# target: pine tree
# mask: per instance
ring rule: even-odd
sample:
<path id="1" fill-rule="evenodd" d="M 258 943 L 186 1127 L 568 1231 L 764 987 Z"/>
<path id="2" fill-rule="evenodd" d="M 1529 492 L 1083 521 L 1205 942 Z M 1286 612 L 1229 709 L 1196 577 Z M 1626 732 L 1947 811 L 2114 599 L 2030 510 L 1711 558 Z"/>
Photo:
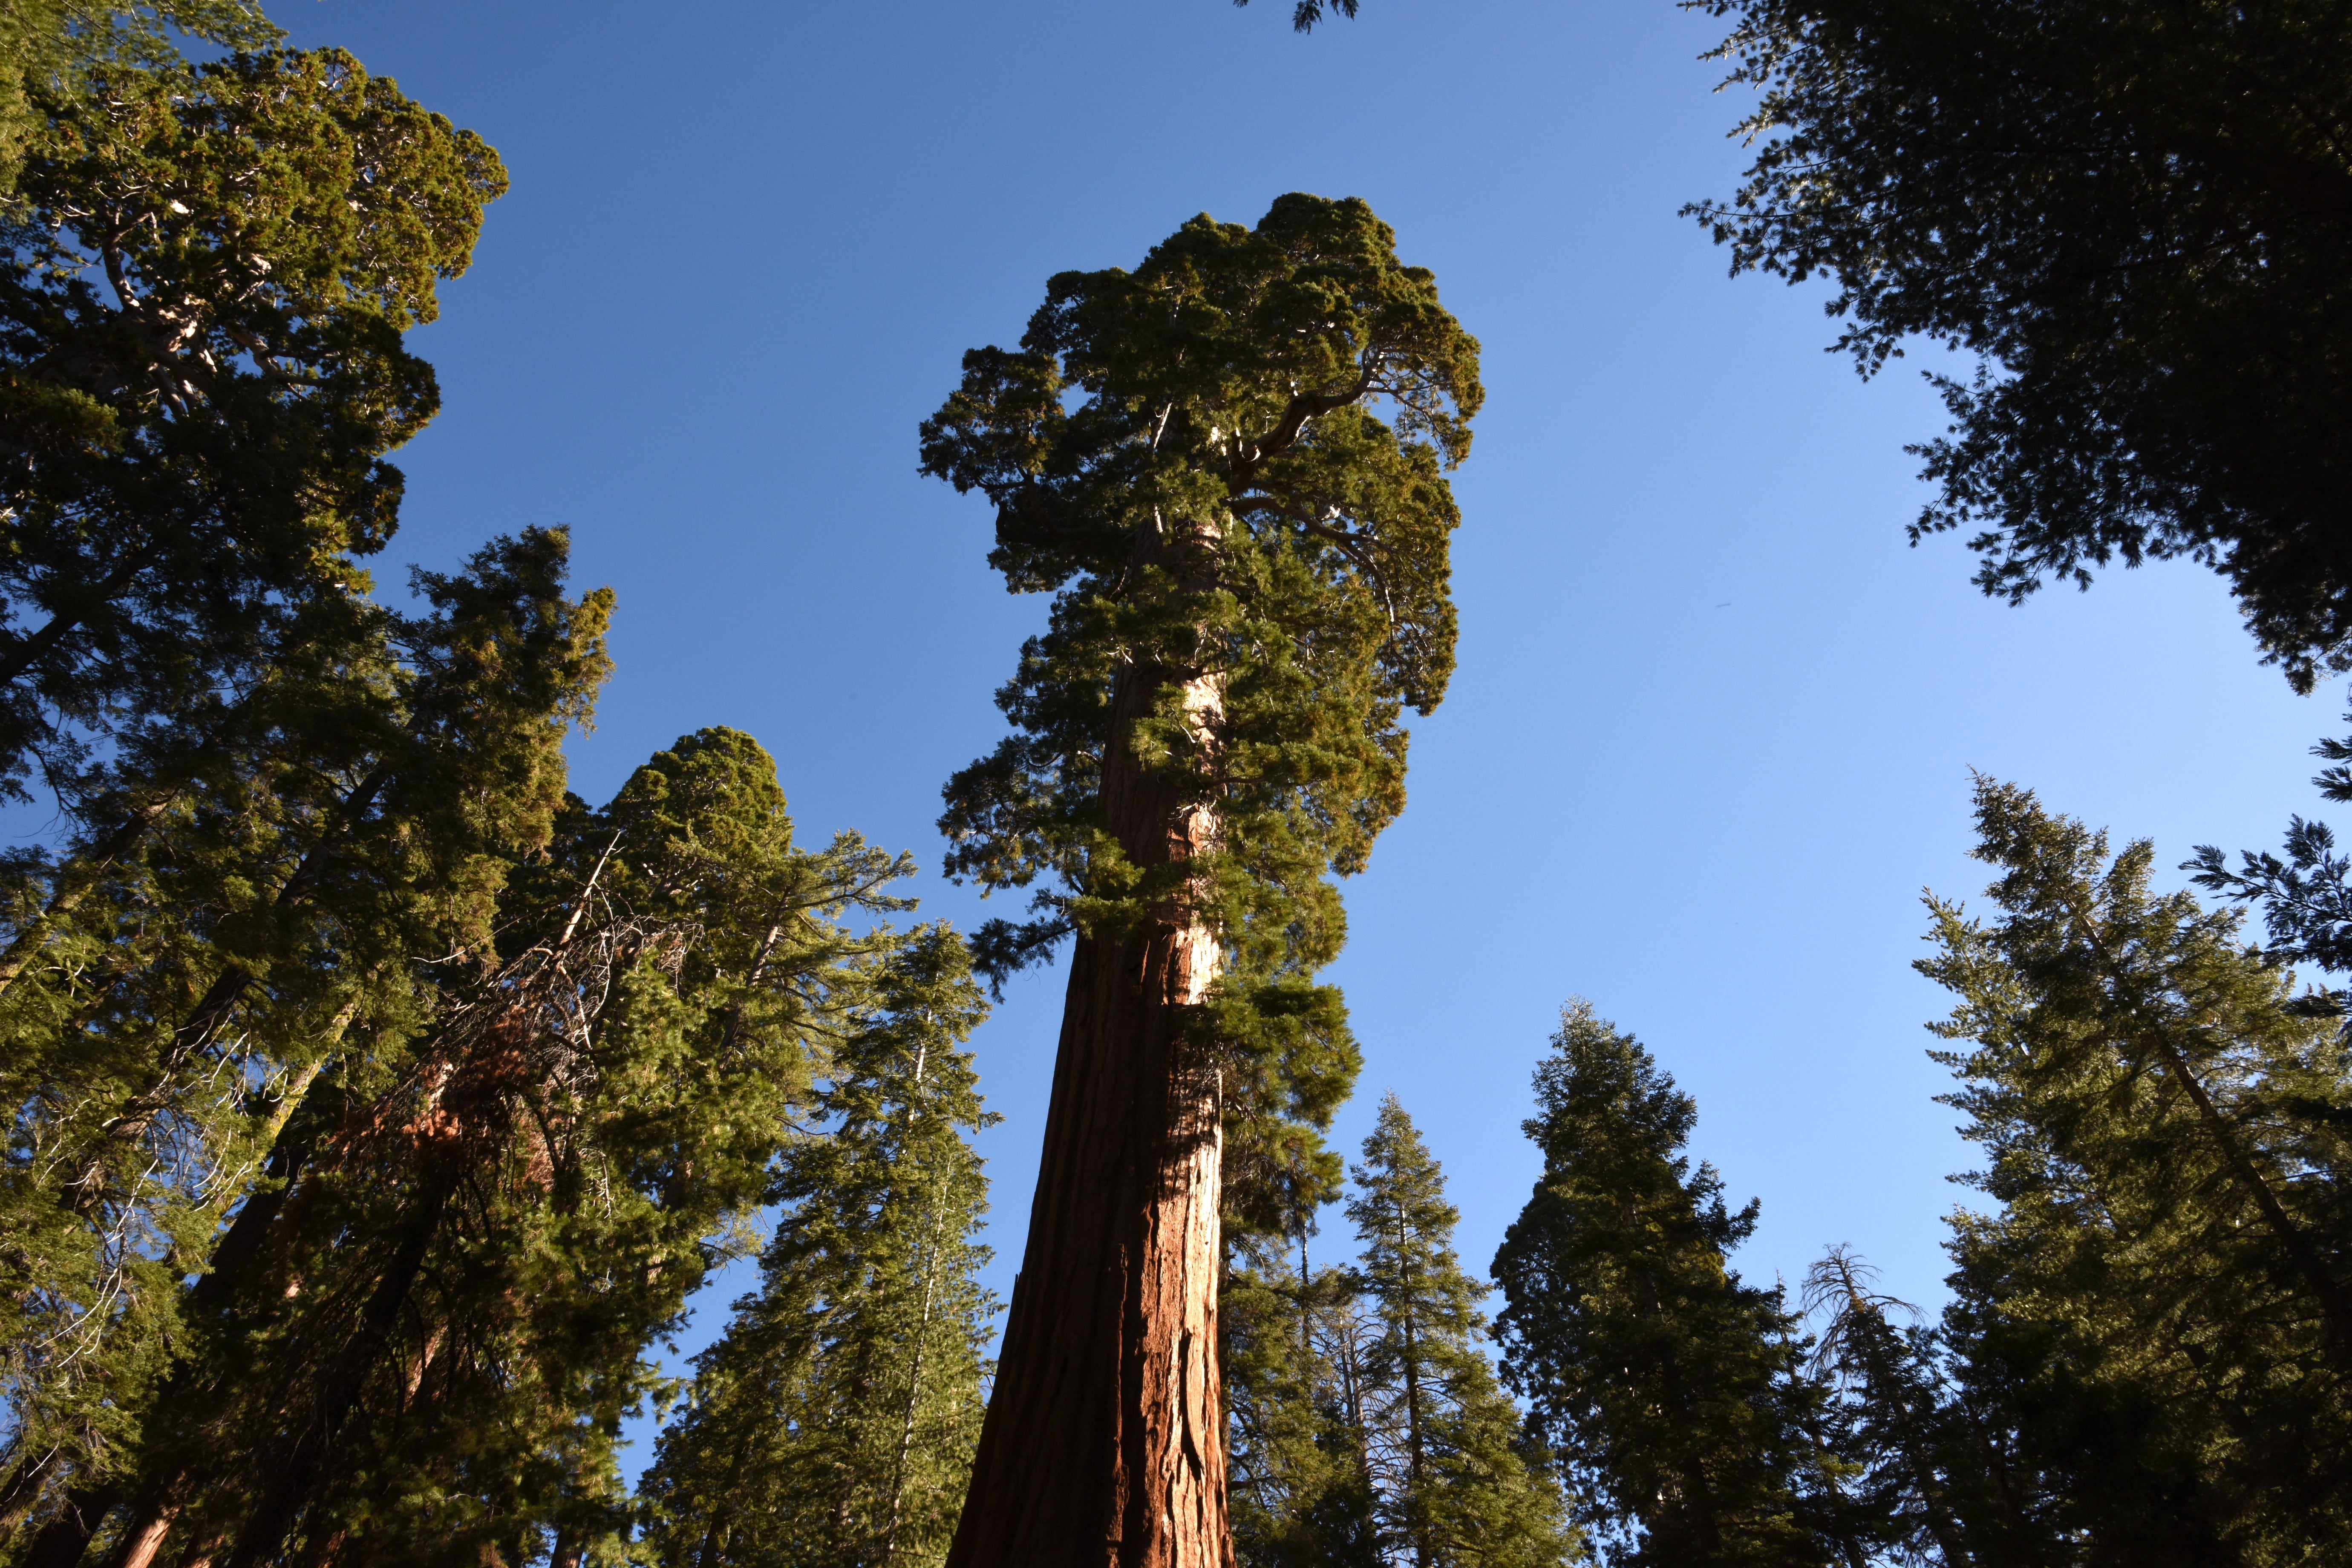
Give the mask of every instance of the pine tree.
<path id="1" fill-rule="evenodd" d="M 1312 983 L 1344 935 L 1332 872 L 1353 873 L 1403 804 L 1403 709 L 1432 710 L 1454 663 L 1447 549 L 1458 517 L 1444 471 L 1465 456 L 1478 388 L 1475 343 L 1440 306 L 1431 274 L 1397 262 L 1392 234 L 1362 203 L 1281 196 L 1255 229 L 1195 218 L 1136 268 L 1056 276 L 1017 353 L 991 347 L 966 355 L 963 385 L 923 428 L 923 468 L 996 504 L 996 564 L 1013 591 L 1055 593 L 1051 619 L 998 698 L 1017 732 L 948 785 L 949 871 L 996 890 L 1047 880 L 1030 922 L 990 921 L 974 939 L 982 967 L 997 977 L 1076 937 L 1038 1189 L 970 1502 L 951 1559 L 960 1568 L 1005 1568 L 1100 1552 L 1109 1507 L 1118 1562 L 1213 1568 L 1230 1552 L 1215 1352 L 1223 1142 L 1230 1137 L 1248 1171 L 1282 1125 L 1312 1131 L 1347 1093 L 1358 1059 L 1336 993 Z"/>
<path id="2" fill-rule="evenodd" d="M 1307 1245 L 1311 1230 L 1304 1218 L 1295 1227 L 1296 1264 L 1288 1266 L 1278 1237 L 1244 1236 L 1235 1239 L 1219 1306 L 1223 1404 L 1228 1422 L 1228 1458 L 1235 1558 L 1244 1568 L 1374 1568 L 1381 1562 L 1364 1422 L 1364 1366 L 1369 1337 L 1353 1272 L 1339 1267 L 1311 1268 Z"/>
<path id="3" fill-rule="evenodd" d="M 1545 1156 L 1545 1170 L 1499 1250 L 1494 1269 L 1507 1303 L 1498 1319 L 1505 1381 L 1530 1404 L 1530 1422 L 1562 1462 L 1580 1514 L 1620 1563 L 1702 1568 L 1739 1563 L 1827 1563 L 1847 1554 L 1834 1537 L 1838 1501 L 1822 1494 L 1825 1474 L 1815 1432 L 1822 1392 L 1802 1375 L 1802 1351 L 1779 1291 L 1744 1285 L 1726 1258 L 1755 1227 L 1757 1205 L 1728 1210 L 1718 1174 L 1683 1155 L 1696 1109 L 1640 1045 L 1577 1001 L 1564 1008 L 1553 1051 L 1535 1074 L 1538 1113 L 1524 1125 Z"/>
<path id="4" fill-rule="evenodd" d="M 983 1014 L 961 939 L 942 927 L 924 928 L 878 962 L 874 1016 L 835 1048 L 814 1108 L 821 1130 L 785 1150 L 770 1196 L 784 1206 L 761 1262 L 761 1289 L 739 1302 L 724 1338 L 698 1356 L 687 1410 L 667 1426 L 644 1486 L 649 1558 L 679 1568 L 771 1568 L 819 1563 L 864 1568 L 936 1564 L 943 1558 L 961 1506 L 981 1422 L 985 1346 L 995 1305 L 974 1278 L 988 1254 L 974 1238 L 985 1209 L 986 1180 L 965 1136 L 987 1125 L 964 1037 Z"/>
<path id="5" fill-rule="evenodd" d="M 1978 856 L 2001 868 L 1990 924 L 1932 900 L 1939 952 L 1919 966 L 1959 998 L 1939 1033 L 1968 1047 L 1939 1054 L 1963 1082 L 1950 1100 L 1989 1160 L 1974 1181 L 2000 1207 L 1958 1219 L 1948 1331 L 1963 1392 L 2012 1434 L 2053 1562 L 2323 1562 L 2352 1551 L 2352 1431 L 2344 1388 L 2352 1352 L 2344 1266 L 2352 1086 L 2335 1026 L 2297 998 L 2292 975 L 2240 938 L 2238 916 L 2151 889 L 2152 848 L 2143 840 L 2111 857 L 2105 836 L 2043 810 L 2030 791 L 1981 780 L 1977 792 Z"/>
<path id="6" fill-rule="evenodd" d="M 1356 1190 L 1345 1207 L 1360 1244 L 1357 1277 L 1371 1333 L 1362 1361 L 1361 1420 L 1384 1558 L 1417 1568 L 1517 1568 L 1562 1563 L 1580 1553 L 1549 1476 L 1528 1466 L 1517 1410 L 1502 1392 L 1482 1346 L 1486 1321 L 1476 1302 L 1492 1289 L 1465 1274 L 1452 1246 L 1459 1212 L 1444 1201 L 1443 1174 L 1400 1102 L 1391 1093 L 1351 1173 Z"/>

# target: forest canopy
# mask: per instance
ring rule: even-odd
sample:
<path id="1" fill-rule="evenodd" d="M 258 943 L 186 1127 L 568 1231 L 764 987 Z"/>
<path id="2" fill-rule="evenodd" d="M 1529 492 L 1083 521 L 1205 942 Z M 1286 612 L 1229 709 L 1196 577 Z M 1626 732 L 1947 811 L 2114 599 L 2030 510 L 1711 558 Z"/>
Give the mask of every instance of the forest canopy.
<path id="1" fill-rule="evenodd" d="M 632 643 L 633 584 L 543 497 L 478 528 L 414 443 L 445 411 L 435 346 L 511 183 L 497 148 L 341 47 L 300 45 L 247 0 L 31 0 L 0 8 L 0 1563 L 18 1568 L 1027 1568 L 1041 1562 L 1152 1568 L 2291 1568 L 2352 1560 L 2352 869 L 2326 821 L 2292 815 L 2277 851 L 2197 844 L 2180 864 L 2061 810 L 2067 790 L 1969 776 L 1977 900 L 1928 891 L 1915 973 L 1942 994 L 1929 1049 L 1962 1148 L 1938 1295 L 1909 1302 L 1850 1244 L 1771 1271 L 1757 1149 L 1709 1141 L 1725 1100 L 1706 1052 L 1818 1090 L 1822 1062 L 1700 1037 L 1664 984 L 1502 913 L 1589 900 L 1622 923 L 1658 906 L 1537 853 L 1630 831 L 1559 812 L 1560 779 L 1450 868 L 1454 900 L 1372 907 L 1410 934 L 1357 994 L 1431 1004 L 1364 1030 L 1336 984 L 1354 886 L 1406 811 L 1408 759 L 1455 684 L 1517 650 L 1465 637 L 1456 560 L 1525 576 L 1526 521 L 1463 478 L 1487 384 L 1530 330 L 1416 199 L 1259 190 L 1252 223 L 1176 207 L 1117 264 L 1049 272 L 1017 342 L 927 344 L 935 405 L 875 400 L 962 532 L 923 543 L 1027 601 L 990 747 L 937 794 L 944 883 L 1023 905 L 970 927 L 918 909 L 919 853 L 798 825 L 917 752 L 835 720 L 768 645 L 764 742 L 670 679 L 621 768 L 573 770 L 623 658 L 676 657 L 677 612 Z M 2298 692 L 2352 667 L 2352 2 L 1688 0 L 1745 101 L 1742 183 L 1685 208 L 1743 271 L 1825 284 L 1837 349 L 1870 377 L 1922 346 L 1957 353 L 1911 538 L 1960 530 L 1996 597 L 2172 557 L 2210 567 Z M 1735 723 L 1700 734 L 1717 794 L 1632 862 L 1677 906 L 1652 942 L 1696 990 L 1797 902 L 1738 884 L 1723 842 L 1770 794 Z M 763 447 L 788 545 L 768 557 L 632 515 L 693 574 L 776 561 L 757 637 L 834 597 L 856 606 L 859 659 L 903 639 L 913 576 L 845 582 Z M 998 1069 L 991 1008 L 1035 1006 L 1040 978 L 1062 995 L 1026 1230 L 991 1242 Z M 1519 773 L 1560 758 L 1664 788 L 1580 706 L 1631 659 L 1620 647 L 1500 720 Z M 1572 996 L 1549 1036 L 1495 1027 L 1484 991 L 1552 999 L 1579 979 L 1643 1016 L 1655 1047 Z M 1831 1149 L 1850 1184 L 1884 1178 L 1822 1093 L 1773 1140 Z M 1786 879 L 1869 857 L 1865 837 L 1795 844 L 1815 816 L 1769 821 Z M 671 286 L 640 279 L 569 332 L 608 353 Z M 1385 21 L 1353 0 L 1293 0 L 1299 50 Z M 2173 729 L 2218 749 L 2189 691 L 2116 767 L 2156 773 Z M 1863 984 L 1851 912 L 1806 940 L 1832 986 Z M 1512 1170 L 1517 1215 L 1482 1214 L 1465 1153 Z M 1497 1058 L 1535 1063 L 1523 1091 L 1436 1093 Z M 2321 798 L 2352 801 L 2352 736 L 2317 743 Z M 1415 1080 L 1347 1109 L 1366 1067 L 1410 1050 Z M 810 331 L 784 377 L 845 373 Z M 1534 582 L 1556 616 L 1609 595 Z M 840 301 L 793 299 L 795 332 Z"/>

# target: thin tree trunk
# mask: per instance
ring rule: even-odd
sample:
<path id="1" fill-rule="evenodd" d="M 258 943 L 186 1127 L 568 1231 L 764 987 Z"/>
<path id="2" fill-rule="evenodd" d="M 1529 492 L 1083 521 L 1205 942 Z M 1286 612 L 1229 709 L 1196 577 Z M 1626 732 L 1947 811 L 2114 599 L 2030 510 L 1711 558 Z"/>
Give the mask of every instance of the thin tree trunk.
<path id="1" fill-rule="evenodd" d="M 1413 1297 L 1409 1258 L 1410 1233 L 1402 1201 L 1398 1205 L 1398 1250 L 1404 1353 L 1402 1360 L 1407 1405 L 1407 1480 L 1405 1499 L 1414 1568 L 1425 1568 L 1428 1559 L 1427 1542 L 1418 1521 L 1424 1475 L 1424 1440 L 1420 1381 L 1420 1367 L 1413 1310 Z"/>
<path id="2" fill-rule="evenodd" d="M 48 655 L 93 612 L 114 601 L 160 552 L 160 542 L 148 543 L 127 555 L 110 575 L 86 592 L 75 595 L 76 606 L 57 611 L 48 622 L 0 656 L 0 689 L 12 684 L 37 662 Z"/>
<path id="3" fill-rule="evenodd" d="M 881 1555 L 883 1568 L 888 1568 L 895 1559 L 896 1539 L 901 1521 L 908 1468 L 922 1394 L 922 1384 L 940 1260 L 945 1196 L 942 1193 L 934 1207 L 909 1374 L 908 1391 L 898 1443 Z M 916 1080 L 919 1082 L 921 1068 L 919 1058 Z"/>
<path id="4" fill-rule="evenodd" d="M 215 1249 L 211 1268 L 192 1286 L 186 1306 L 196 1313 L 211 1310 L 236 1288 L 308 1152 L 308 1138 L 274 1147 L 266 1170 L 282 1183 L 250 1197 Z M 46 1526 L 28 1551 L 21 1568 L 69 1568 L 79 1561 L 98 1523 L 123 1500 L 121 1488 L 70 1493 L 66 1510 Z M 179 1510 L 163 1488 L 142 1497 L 111 1561 L 113 1568 L 148 1568 Z M 180 1369 L 174 1367 L 159 1390 L 158 1404 L 168 1403 Z M 315 1067 L 289 1098 L 289 1103 L 317 1078 Z"/>
<path id="5" fill-rule="evenodd" d="M 1190 1011 L 1217 974 L 1221 953 L 1213 933 L 1181 908 L 1164 910 L 1128 934 L 1080 935 L 1075 945 L 1038 1184 L 994 1384 L 949 1568 L 1227 1568 L 1232 1563 L 1217 1352 L 1222 1118 L 1221 1075 L 1186 1037 Z M 1104 817 L 1132 861 L 1146 867 L 1188 860 L 1213 834 L 1215 821 L 1178 779 L 1141 769 L 1127 742 L 1136 721 L 1151 710 L 1158 672 L 1130 667 L 1117 680 L 1104 765 Z M 1194 682 L 1197 707 L 1214 704 L 1206 679 Z"/>
<path id="6" fill-rule="evenodd" d="M 14 1541 L 20 1524 L 32 1513 L 61 1457 L 61 1448 L 53 1445 L 45 1454 L 23 1458 L 0 1491 L 0 1541 Z"/>
<path id="7" fill-rule="evenodd" d="M 119 1489 L 102 1484 L 93 1488 L 76 1487 L 70 1489 L 59 1512 L 52 1517 L 34 1539 L 19 1564 L 19 1568 L 76 1568 L 92 1535 L 121 1499 Z"/>
<path id="8" fill-rule="evenodd" d="M 26 925 L 0 955 L 0 994 L 11 986 L 47 942 L 60 918 L 71 912 L 97 885 L 105 871 L 138 844 L 147 830 L 183 794 L 175 787 L 158 794 L 98 843 L 60 868 L 57 885 L 40 914 Z"/>
<path id="9" fill-rule="evenodd" d="M 2228 1168 L 2250 1197 L 2315 1298 L 2334 1337 L 2339 1361 L 2352 1363 L 2352 1302 L 2329 1273 L 2301 1227 L 2297 1226 L 2240 1143 L 2226 1117 L 2217 1108 L 2183 1054 L 2170 1040 L 2151 1029 L 2158 1048 L 2214 1140 Z"/>
<path id="10" fill-rule="evenodd" d="M 290 1138 L 286 1128 L 302 1111 L 324 1064 L 313 1063 L 289 1089 L 274 1127 L 272 1146 L 263 1172 L 272 1184 L 251 1193 L 215 1247 L 208 1269 L 191 1285 L 183 1310 L 189 1321 L 199 1321 L 230 1305 L 261 1253 L 263 1243 L 302 1173 L 319 1131 L 314 1125 L 298 1126 Z M 148 1568 L 182 1508 L 184 1471 L 176 1469 L 140 1491 L 110 1568 Z M 161 1427 L 184 1390 L 182 1384 L 187 1363 L 175 1363 L 158 1386 L 149 1426 L 151 1436 Z M 352 1015 L 349 1008 L 335 1020 L 330 1038 L 339 1039 Z"/>
<path id="11" fill-rule="evenodd" d="M 367 1374 L 383 1352 L 422 1267 L 456 1184 L 455 1173 L 443 1173 L 423 1192 L 384 1272 L 362 1310 L 360 1330 L 323 1384 L 307 1427 L 276 1472 L 226 1559 L 228 1568 L 251 1568 L 278 1552 L 306 1504 L 318 1470 L 360 1399 Z"/>

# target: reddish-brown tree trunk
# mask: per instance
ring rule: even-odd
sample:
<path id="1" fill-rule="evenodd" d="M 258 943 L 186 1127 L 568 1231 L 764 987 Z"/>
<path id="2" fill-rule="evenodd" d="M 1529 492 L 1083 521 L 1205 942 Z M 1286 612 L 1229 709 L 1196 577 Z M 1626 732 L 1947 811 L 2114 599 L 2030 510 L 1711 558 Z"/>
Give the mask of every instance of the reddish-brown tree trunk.
<path id="1" fill-rule="evenodd" d="M 1216 976 L 1220 952 L 1213 936 L 1179 905 L 1124 937 L 1079 937 L 1072 960 L 1055 1073 L 1028 1236 L 968 1497 L 947 1568 L 1228 1568 L 1232 1562 L 1217 1348 L 1216 1290 L 1220 1261 L 1221 1080 L 1214 1064 L 1186 1037 L 1187 1012 Z M 1138 864 L 1163 865 L 1188 858 L 1213 834 L 1214 819 L 1177 778 L 1139 769 L 1125 740 L 1160 681 L 1132 669 L 1118 683 L 1102 791 L 1108 825 Z M 1209 686 L 1197 682 L 1196 709 L 1214 704 Z"/>

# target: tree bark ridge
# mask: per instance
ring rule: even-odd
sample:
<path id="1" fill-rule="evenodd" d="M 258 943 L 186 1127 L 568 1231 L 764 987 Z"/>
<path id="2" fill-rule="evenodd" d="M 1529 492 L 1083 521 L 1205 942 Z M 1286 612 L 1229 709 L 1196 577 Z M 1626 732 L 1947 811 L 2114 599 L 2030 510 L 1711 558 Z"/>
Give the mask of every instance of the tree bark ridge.
<path id="1" fill-rule="evenodd" d="M 1232 1568 L 1215 1318 L 1221 1246 L 1222 1079 L 1213 1058 L 1187 1035 L 1192 1011 L 1218 974 L 1222 952 L 1213 932 L 1180 906 L 1124 934 L 1080 934 L 1075 945 L 1036 1194 L 992 1398 L 949 1568 Z M 1215 819 L 1176 776 L 1143 770 L 1126 742 L 1162 683 L 1154 670 L 1129 668 L 1118 682 L 1102 786 L 1106 821 L 1139 866 L 1189 859 L 1213 838 Z M 1187 683 L 1196 710 L 1214 705 L 1213 687 L 1205 677 Z"/>

